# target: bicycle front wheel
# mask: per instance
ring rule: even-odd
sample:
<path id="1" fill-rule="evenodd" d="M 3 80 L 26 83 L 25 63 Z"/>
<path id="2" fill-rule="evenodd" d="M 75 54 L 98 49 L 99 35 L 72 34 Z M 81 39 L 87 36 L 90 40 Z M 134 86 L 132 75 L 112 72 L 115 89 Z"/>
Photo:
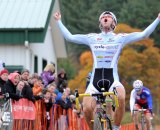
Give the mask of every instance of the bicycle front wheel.
<path id="1" fill-rule="evenodd" d="M 101 120 L 98 115 L 99 114 L 95 114 L 94 119 L 94 130 L 103 130 Z"/>
<path id="2" fill-rule="evenodd" d="M 141 119 L 141 129 L 144 130 L 145 130 L 145 125 L 146 125 L 144 117 Z"/>

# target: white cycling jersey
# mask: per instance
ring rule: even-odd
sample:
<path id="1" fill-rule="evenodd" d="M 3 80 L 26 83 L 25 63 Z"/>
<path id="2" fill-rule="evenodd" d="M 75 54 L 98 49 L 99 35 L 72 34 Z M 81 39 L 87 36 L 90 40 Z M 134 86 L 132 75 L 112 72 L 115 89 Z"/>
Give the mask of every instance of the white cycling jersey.
<path id="1" fill-rule="evenodd" d="M 80 44 L 84 44 L 89 46 L 92 52 L 94 61 L 94 64 L 92 72 L 91 80 L 89 85 L 86 91 L 87 93 L 91 93 L 98 92 L 93 85 L 93 80 L 96 67 L 97 68 L 112 68 L 113 70 L 113 74 L 114 82 L 110 88 L 109 92 L 110 91 L 112 91 L 113 86 L 117 87 L 118 86 L 122 86 L 122 85 L 119 81 L 119 79 L 117 67 L 119 57 L 122 49 L 126 44 L 135 42 L 143 39 L 147 37 L 153 32 L 160 21 L 158 18 L 142 32 L 136 32 L 125 34 L 124 33 L 116 34 L 112 32 L 107 33 L 103 32 L 99 33 L 100 34 L 95 33 L 87 34 L 88 35 L 78 34 L 72 35 L 68 30 L 62 23 L 59 19 L 58 24 L 58 25 L 62 33 L 66 40 L 75 43 Z"/>

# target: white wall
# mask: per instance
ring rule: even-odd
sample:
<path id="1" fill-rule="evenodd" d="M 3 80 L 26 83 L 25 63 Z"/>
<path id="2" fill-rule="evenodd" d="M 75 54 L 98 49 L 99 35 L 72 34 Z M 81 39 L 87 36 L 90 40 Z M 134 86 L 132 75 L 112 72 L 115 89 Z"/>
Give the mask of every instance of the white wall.
<path id="1" fill-rule="evenodd" d="M 15 45 L 11 44 L 13 45 L 0 45 L 0 59 L 4 62 L 5 62 L 6 65 L 24 65 L 26 63 L 25 58 L 25 49 L 24 45 Z"/>
<path id="2" fill-rule="evenodd" d="M 34 43 L 30 44 L 30 47 L 32 51 L 32 57 L 33 59 L 35 54 L 36 55 L 38 56 L 38 73 L 41 73 L 42 71 L 42 61 L 43 57 L 46 61 L 47 60 L 48 63 L 53 62 L 57 65 L 57 60 L 56 56 L 55 49 L 53 41 L 51 32 L 51 28 L 49 26 L 48 28 L 44 42 L 45 43 Z"/>

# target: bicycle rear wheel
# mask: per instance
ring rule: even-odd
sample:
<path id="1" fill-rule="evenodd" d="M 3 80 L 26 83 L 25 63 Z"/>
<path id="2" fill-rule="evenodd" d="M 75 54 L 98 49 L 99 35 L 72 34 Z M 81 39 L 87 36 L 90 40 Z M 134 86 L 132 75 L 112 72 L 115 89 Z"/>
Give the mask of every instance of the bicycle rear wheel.
<path id="1" fill-rule="evenodd" d="M 95 114 L 94 119 L 94 130 L 103 130 L 102 124 L 98 114 Z"/>

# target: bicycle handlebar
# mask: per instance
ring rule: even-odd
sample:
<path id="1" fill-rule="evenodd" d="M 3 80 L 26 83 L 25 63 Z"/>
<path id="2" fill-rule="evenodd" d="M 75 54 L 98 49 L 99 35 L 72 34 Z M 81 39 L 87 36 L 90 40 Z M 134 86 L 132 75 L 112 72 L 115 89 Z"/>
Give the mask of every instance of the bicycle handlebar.
<path id="1" fill-rule="evenodd" d="M 79 99 L 77 98 L 82 97 L 86 97 L 93 96 L 91 97 L 98 96 L 109 96 L 113 95 L 114 96 L 114 100 L 113 101 L 115 102 L 115 106 L 118 107 L 119 107 L 118 96 L 117 98 L 117 93 L 116 89 L 113 89 L 113 92 L 104 92 L 91 94 L 85 93 L 79 94 L 77 89 L 76 91 L 75 89 L 75 94 L 76 98 L 75 103 L 76 101 L 76 108 L 79 110 L 80 109 L 79 104 Z"/>
<path id="2" fill-rule="evenodd" d="M 148 109 L 135 109 L 132 111 L 136 111 L 143 112 L 147 110 Z"/>
<path id="3" fill-rule="evenodd" d="M 81 94 L 79 94 L 79 97 L 94 96 L 98 96 L 100 95 L 104 96 L 111 95 L 115 95 L 114 92 L 103 92 L 101 93 L 89 94 L 85 93 Z"/>

